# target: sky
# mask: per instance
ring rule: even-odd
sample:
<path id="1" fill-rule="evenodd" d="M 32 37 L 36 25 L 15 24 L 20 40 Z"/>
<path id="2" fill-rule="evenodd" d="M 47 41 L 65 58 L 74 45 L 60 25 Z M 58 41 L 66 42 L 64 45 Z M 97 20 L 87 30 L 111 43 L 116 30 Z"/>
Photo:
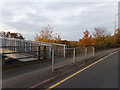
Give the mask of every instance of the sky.
<path id="1" fill-rule="evenodd" d="M 0 5 L 1 10 L 0 25 L 0 31 L 5 31 L 16 32 L 20 33 L 28 40 L 34 40 L 34 38 L 35 34 L 40 32 L 45 26 L 49 25 L 53 28 L 53 32 L 56 33 L 58 33 L 61 37 L 61 39 L 66 40 L 77 41 L 81 38 L 83 37 L 83 33 L 86 29 L 90 31 L 92 35 L 92 31 L 93 32 L 95 27 L 100 27 L 98 26 L 106 27 L 113 35 L 114 30 L 115 14 L 118 13 L 118 6 L 117 2 L 2 2 Z"/>

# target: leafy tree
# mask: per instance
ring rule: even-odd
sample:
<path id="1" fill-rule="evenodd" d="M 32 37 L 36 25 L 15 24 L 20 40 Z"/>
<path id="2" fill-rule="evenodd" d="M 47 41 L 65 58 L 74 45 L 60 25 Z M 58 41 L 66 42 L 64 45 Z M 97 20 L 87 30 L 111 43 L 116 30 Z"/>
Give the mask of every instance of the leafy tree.
<path id="1" fill-rule="evenodd" d="M 71 45 L 70 44 L 70 42 L 66 40 L 62 40 L 61 44 Z"/>
<path id="2" fill-rule="evenodd" d="M 115 41 L 114 36 L 106 36 L 104 40 L 105 47 L 108 48 L 113 48 L 115 45 Z"/>
<path id="3" fill-rule="evenodd" d="M 120 48 L 120 29 L 117 29 L 117 32 L 115 36 L 116 40 L 117 47 L 118 45 Z"/>
<path id="4" fill-rule="evenodd" d="M 76 41 L 69 41 L 70 43 L 70 45 L 78 45 L 78 42 Z"/>
<path id="5" fill-rule="evenodd" d="M 47 42 L 52 43 L 61 43 L 61 41 L 60 34 L 59 36 L 56 32 L 54 35 L 53 31 L 53 27 L 52 29 L 49 25 L 45 27 L 44 27 L 42 31 L 38 34 L 36 34 L 35 39 L 34 37 L 35 41 Z"/>
<path id="6" fill-rule="evenodd" d="M 108 32 L 107 28 L 103 27 L 97 27 L 95 28 L 94 29 L 93 35 L 94 37 L 94 44 L 97 50 L 98 49 L 103 49 L 107 48 L 114 47 L 115 43 L 114 38 L 114 36 L 112 36 L 111 37 L 110 32 Z"/>
<path id="7" fill-rule="evenodd" d="M 23 39 L 25 38 L 21 35 L 23 34 L 17 33 L 6 32 L 2 31 L 1 33 L 0 31 L 0 35 L 1 37 L 10 38 Z"/>
<path id="8" fill-rule="evenodd" d="M 80 39 L 78 44 L 81 45 L 93 45 L 93 42 L 92 35 L 89 34 L 91 33 L 87 30 L 84 32 L 83 33 L 84 35 L 82 39 Z"/>

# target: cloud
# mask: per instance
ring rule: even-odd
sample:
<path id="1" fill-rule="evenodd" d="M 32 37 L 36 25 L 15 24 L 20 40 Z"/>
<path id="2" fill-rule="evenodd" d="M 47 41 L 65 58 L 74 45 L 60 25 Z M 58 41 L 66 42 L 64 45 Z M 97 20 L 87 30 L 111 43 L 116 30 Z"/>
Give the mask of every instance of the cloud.
<path id="1" fill-rule="evenodd" d="M 94 27 L 97 26 L 106 26 L 112 33 L 111 29 L 112 31 L 114 27 L 113 25 L 114 21 L 114 16 L 117 12 L 117 5 L 113 3 L 99 3 L 91 2 L 93 3 L 87 2 L 88 3 L 82 2 L 59 2 L 61 3 L 55 2 L 32 2 L 19 2 L 21 3 L 16 2 L 12 3 L 12 2 L 7 3 L 7 2 L 2 4 L 2 23 L 7 26 L 12 27 L 12 30 L 10 27 L 9 30 L 14 32 L 15 30 L 18 32 L 22 33 L 27 39 L 31 39 L 33 40 L 35 33 L 36 33 L 40 32 L 42 28 L 49 24 L 54 28 L 54 32 L 55 32 L 61 35 L 62 39 L 72 40 L 76 40 L 80 39 L 83 35 L 83 32 L 86 28 L 92 32 Z M 31 34 L 26 34 L 26 33 L 30 33 Z"/>
<path id="2" fill-rule="evenodd" d="M 34 30 L 33 32 L 30 32 L 22 30 L 19 29 L 19 30 L 15 28 L 5 24 L 1 23 L 0 24 L 0 31 L 10 32 L 14 33 L 12 32 L 21 33 L 26 39 L 27 40 L 31 40 L 29 39 L 34 40 L 34 38 L 29 38 L 31 37 L 29 36 L 33 37 L 35 34 Z"/>

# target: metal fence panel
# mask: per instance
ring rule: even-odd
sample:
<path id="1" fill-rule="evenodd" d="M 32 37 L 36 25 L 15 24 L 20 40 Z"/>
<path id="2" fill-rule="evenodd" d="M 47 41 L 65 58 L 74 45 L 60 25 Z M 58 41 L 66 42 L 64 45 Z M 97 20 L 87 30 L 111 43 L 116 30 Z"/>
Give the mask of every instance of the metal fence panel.
<path id="1" fill-rule="evenodd" d="M 86 59 L 92 56 L 93 56 L 94 50 L 93 52 L 94 48 L 92 47 L 78 47 L 74 48 L 65 48 L 65 51 L 64 48 L 60 49 L 59 48 L 57 49 L 53 49 L 52 52 L 52 70 L 53 72 L 55 68 L 56 69 L 64 66 L 69 64 L 73 64 L 79 61 L 83 61 L 81 60 Z M 65 52 L 65 57 L 64 54 L 64 50 Z"/>

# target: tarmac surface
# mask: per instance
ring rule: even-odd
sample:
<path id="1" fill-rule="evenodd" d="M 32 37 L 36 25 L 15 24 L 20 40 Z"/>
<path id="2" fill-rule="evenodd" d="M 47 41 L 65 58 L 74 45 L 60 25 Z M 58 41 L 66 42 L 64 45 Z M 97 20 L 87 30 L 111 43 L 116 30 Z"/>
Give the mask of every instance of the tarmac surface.
<path id="1" fill-rule="evenodd" d="M 64 73 L 67 71 L 63 69 L 63 71 L 59 70 L 55 72 L 51 72 L 51 62 L 45 62 L 43 63 L 42 63 L 34 65 L 26 66 L 15 69 L 7 70 L 9 71 L 4 71 L 2 74 L 2 82 L 3 88 L 29 88 L 39 83 L 45 82 L 44 81 L 49 79 L 54 76 L 54 77 L 62 73 Z M 115 50 L 110 49 L 112 50 L 105 50 L 98 52 L 97 52 L 94 54 L 99 56 L 102 55 L 106 53 L 110 53 Z"/>
<path id="2" fill-rule="evenodd" d="M 108 57 L 102 61 L 101 61 L 98 63 L 90 67 L 84 71 L 76 75 L 60 84 L 55 87 L 56 88 L 118 88 L 118 53 L 114 54 L 113 55 Z M 53 85 L 52 83 L 51 85 Z"/>

